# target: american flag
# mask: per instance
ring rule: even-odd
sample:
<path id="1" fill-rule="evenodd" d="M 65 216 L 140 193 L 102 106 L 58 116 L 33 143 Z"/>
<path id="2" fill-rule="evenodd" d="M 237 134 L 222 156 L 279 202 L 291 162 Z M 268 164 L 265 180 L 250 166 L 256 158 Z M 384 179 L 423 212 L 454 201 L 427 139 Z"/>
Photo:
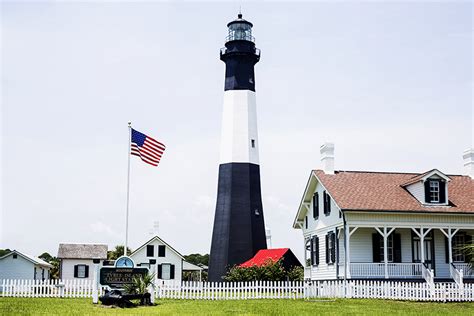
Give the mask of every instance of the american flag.
<path id="1" fill-rule="evenodd" d="M 131 131 L 131 155 L 140 156 L 141 160 L 151 165 L 156 166 L 158 165 L 165 149 L 165 145 L 150 137 L 132 128 Z"/>

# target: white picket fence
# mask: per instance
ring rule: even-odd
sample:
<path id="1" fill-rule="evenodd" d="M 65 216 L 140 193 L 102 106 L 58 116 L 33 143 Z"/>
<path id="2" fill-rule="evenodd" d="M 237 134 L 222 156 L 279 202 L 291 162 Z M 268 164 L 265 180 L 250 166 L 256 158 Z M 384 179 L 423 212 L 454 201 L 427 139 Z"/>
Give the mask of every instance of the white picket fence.
<path id="1" fill-rule="evenodd" d="M 47 280 L 43 281 L 39 280 L 2 280 L 0 283 L 0 292 L 2 296 L 7 297 L 58 297 L 81 298 L 85 298 L 92 297 L 93 291 L 93 280 L 59 280 Z M 98 290 L 101 296 L 106 287 L 100 287 Z"/>
<path id="2" fill-rule="evenodd" d="M 309 299 L 332 298 L 364 298 L 423 301 L 474 301 L 474 284 L 466 284 L 461 288 L 455 283 L 435 283 L 431 285 L 425 282 L 405 282 L 361 280 L 351 281 L 341 281 L 283 282 L 260 281 L 248 282 L 181 282 L 159 281 L 156 285 L 155 298 L 193 300 L 237 300 L 260 299 Z M 48 280 L 44 281 L 24 280 L 2 280 L 0 290 L 3 297 L 54 297 L 91 298 L 93 294 L 93 280 Z M 100 287 L 98 295 L 102 295 L 107 287 Z"/>

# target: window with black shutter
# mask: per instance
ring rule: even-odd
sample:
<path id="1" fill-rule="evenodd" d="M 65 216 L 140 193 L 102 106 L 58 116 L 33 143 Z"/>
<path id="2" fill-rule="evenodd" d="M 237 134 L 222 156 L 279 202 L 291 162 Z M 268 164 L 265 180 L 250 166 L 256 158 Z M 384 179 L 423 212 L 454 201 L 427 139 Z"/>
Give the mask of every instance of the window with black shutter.
<path id="1" fill-rule="evenodd" d="M 159 245 L 158 248 L 158 257 L 165 257 L 166 255 L 166 247 L 163 245 Z"/>
<path id="2" fill-rule="evenodd" d="M 154 257 L 154 246 L 152 245 L 147 245 L 147 257 Z"/>
<path id="3" fill-rule="evenodd" d="M 77 278 L 88 278 L 89 274 L 89 267 L 90 266 L 81 264 L 79 265 L 75 265 L 74 268 L 74 277 Z"/>
<path id="4" fill-rule="evenodd" d="M 319 265 L 319 239 L 317 236 L 313 236 L 311 239 L 311 265 L 315 266 Z"/>
<path id="5" fill-rule="evenodd" d="M 425 198 L 425 202 L 427 203 L 434 204 L 443 204 L 447 202 L 446 199 L 446 182 L 440 179 L 427 179 L 424 183 Z"/>
<path id="6" fill-rule="evenodd" d="M 313 196 L 313 218 L 316 219 L 319 217 L 319 193 L 317 192 L 315 192 Z"/>
<path id="7" fill-rule="evenodd" d="M 401 238 L 400 234 L 396 233 L 391 233 L 387 238 L 387 251 L 388 257 L 387 262 L 391 262 L 400 263 L 401 261 Z M 382 235 L 378 233 L 374 233 L 372 241 L 373 245 L 373 262 L 384 262 L 384 243 Z"/>
<path id="8" fill-rule="evenodd" d="M 326 263 L 329 264 L 334 264 L 336 261 L 336 237 L 334 232 L 329 232 L 326 236 Z"/>
<path id="9" fill-rule="evenodd" d="M 323 194 L 324 206 L 324 213 L 326 216 L 330 215 L 331 209 L 330 197 L 329 194 L 325 193 L 327 192 L 325 190 Z"/>

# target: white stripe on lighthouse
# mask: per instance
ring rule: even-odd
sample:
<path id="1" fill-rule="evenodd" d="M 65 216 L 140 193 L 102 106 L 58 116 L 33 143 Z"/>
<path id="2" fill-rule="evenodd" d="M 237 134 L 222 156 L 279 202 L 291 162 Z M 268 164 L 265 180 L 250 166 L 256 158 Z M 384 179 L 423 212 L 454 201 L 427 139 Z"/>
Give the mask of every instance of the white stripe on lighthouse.
<path id="1" fill-rule="evenodd" d="M 248 90 L 228 90 L 224 92 L 224 99 L 221 140 L 220 164 L 235 162 L 239 162 L 259 164 L 258 146 L 259 148 L 257 126 L 256 96 L 254 91 Z"/>

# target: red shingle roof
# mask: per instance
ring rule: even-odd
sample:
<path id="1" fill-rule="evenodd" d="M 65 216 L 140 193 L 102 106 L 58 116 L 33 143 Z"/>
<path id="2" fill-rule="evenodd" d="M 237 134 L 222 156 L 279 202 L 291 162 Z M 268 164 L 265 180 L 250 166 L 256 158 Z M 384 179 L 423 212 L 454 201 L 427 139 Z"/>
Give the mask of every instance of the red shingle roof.
<path id="1" fill-rule="evenodd" d="M 377 211 L 409 211 L 461 213 L 474 213 L 474 180 L 468 176 L 452 175 L 448 176 L 451 180 L 448 185 L 448 198 L 451 206 L 424 206 L 402 186 L 423 174 L 405 173 L 375 172 L 351 171 L 336 171 L 334 175 L 326 174 L 321 170 L 313 170 L 314 173 L 341 209 L 352 210 Z"/>
<path id="2" fill-rule="evenodd" d="M 276 262 L 283 258 L 284 254 L 290 249 L 288 248 L 276 248 L 274 249 L 264 249 L 260 250 L 256 253 L 254 257 L 243 263 L 238 266 L 241 267 L 261 266 L 267 263 L 271 260 L 272 261 Z"/>

